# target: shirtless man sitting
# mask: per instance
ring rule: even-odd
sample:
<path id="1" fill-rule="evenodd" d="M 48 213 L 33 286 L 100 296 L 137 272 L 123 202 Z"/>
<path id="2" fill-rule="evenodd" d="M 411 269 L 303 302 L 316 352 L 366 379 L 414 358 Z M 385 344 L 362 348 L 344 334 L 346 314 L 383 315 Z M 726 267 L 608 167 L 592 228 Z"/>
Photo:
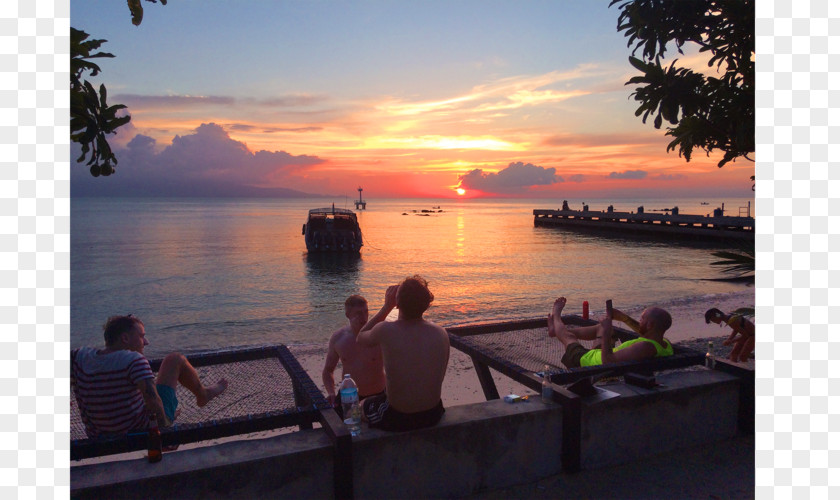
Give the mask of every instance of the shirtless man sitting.
<path id="1" fill-rule="evenodd" d="M 564 345 L 566 349 L 561 361 L 567 368 L 599 365 L 625 361 L 639 361 L 655 357 L 673 355 L 673 348 L 669 341 L 663 335 L 671 325 L 671 316 L 666 310 L 656 307 L 650 307 L 644 310 L 639 322 L 615 308 L 597 325 L 568 329 L 563 322 L 561 315 L 566 302 L 565 296 L 556 299 L 548 320 L 548 333 L 550 337 L 555 337 Z M 613 351 L 612 326 L 612 319 L 624 322 L 641 337 L 623 343 Z M 577 341 L 582 340 L 595 340 L 601 336 L 601 348 L 586 349 Z"/>
<path id="2" fill-rule="evenodd" d="M 368 398 L 363 401 L 363 418 L 370 426 L 390 431 L 402 431 L 432 426 L 438 422 L 445 411 L 441 399 L 442 385 L 448 364 L 450 347 L 448 333 L 441 327 L 423 319 L 423 314 L 428 308 L 434 297 L 423 277 L 415 275 L 387 289 L 383 307 L 365 326 L 357 337 L 357 342 L 364 346 L 380 346 L 383 354 L 386 378 L 386 395 Z M 382 322 L 396 306 L 399 311 L 398 320 L 391 322 Z"/>
<path id="3" fill-rule="evenodd" d="M 88 437 L 123 434 L 131 430 L 145 428 L 150 424 L 150 416 L 154 416 L 160 427 L 170 426 L 176 417 L 178 402 L 175 391 L 179 382 L 194 394 L 197 406 L 202 407 L 227 389 L 228 381 L 222 378 L 213 386 L 203 386 L 195 369 L 181 353 L 171 353 L 162 360 L 156 380 L 147 358 L 143 355 L 144 347 L 150 344 L 146 338 L 144 325 L 139 318 L 130 314 L 126 316 L 111 316 L 104 326 L 105 347 L 100 349 L 89 347 L 78 348 L 71 352 L 71 384 Z"/>
<path id="4" fill-rule="evenodd" d="M 336 384 L 334 376 L 334 372 L 340 359 L 342 365 L 342 377 L 349 373 L 357 385 L 360 400 L 373 395 L 384 394 L 386 383 L 382 354 L 380 347 L 368 347 L 357 344 L 356 338 L 363 327 L 367 324 L 369 317 L 368 304 L 366 299 L 359 295 L 352 295 L 345 300 L 345 315 L 348 319 L 349 323 L 332 334 L 329 341 L 327 354 L 322 374 L 323 383 L 327 393 L 327 399 L 341 413 L 341 406 L 336 400 Z"/>

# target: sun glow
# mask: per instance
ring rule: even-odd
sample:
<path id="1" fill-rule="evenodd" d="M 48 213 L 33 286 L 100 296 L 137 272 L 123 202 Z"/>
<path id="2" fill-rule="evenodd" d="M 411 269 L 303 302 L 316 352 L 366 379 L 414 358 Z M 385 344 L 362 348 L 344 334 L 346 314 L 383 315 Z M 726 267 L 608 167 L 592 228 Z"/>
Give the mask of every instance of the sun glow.
<path id="1" fill-rule="evenodd" d="M 464 195 L 466 192 L 467 191 L 463 188 L 460 188 L 460 187 L 456 189 L 456 193 L 460 196 Z"/>

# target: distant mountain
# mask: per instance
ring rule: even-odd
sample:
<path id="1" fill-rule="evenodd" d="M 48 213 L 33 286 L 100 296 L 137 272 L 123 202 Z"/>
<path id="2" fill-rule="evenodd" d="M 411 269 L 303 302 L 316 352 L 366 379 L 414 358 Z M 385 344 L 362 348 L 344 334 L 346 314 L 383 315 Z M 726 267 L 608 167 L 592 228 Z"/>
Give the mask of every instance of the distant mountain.
<path id="1" fill-rule="evenodd" d="M 206 197 L 239 197 L 248 198 L 253 197 L 276 198 L 324 198 L 335 197 L 330 195 L 308 193 L 287 188 L 267 188 L 239 185 L 226 185 L 221 183 L 204 181 L 200 182 L 174 182 L 153 178 L 147 178 L 130 182 L 117 178 L 94 178 L 88 175 L 71 177 L 71 196 L 76 197 Z"/>

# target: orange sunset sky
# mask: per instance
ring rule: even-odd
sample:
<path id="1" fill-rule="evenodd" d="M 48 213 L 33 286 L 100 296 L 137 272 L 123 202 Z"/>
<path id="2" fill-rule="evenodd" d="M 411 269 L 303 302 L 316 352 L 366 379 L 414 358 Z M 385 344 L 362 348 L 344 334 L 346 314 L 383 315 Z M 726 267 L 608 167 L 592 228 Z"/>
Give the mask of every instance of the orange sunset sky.
<path id="1" fill-rule="evenodd" d="M 166 6 L 144 2 L 145 14 L 142 26 L 133 27 L 125 3 L 75 0 L 71 4 L 71 26 L 109 41 L 101 48 L 117 57 L 98 60 L 103 73 L 92 81 L 107 84 L 110 104 L 125 103 L 133 120 L 112 139 L 119 162 L 116 176 L 93 179 L 83 164 L 72 164 L 73 195 L 113 194 L 132 186 L 141 194 L 252 194 L 268 188 L 285 188 L 308 193 L 355 196 L 360 184 L 368 197 L 479 197 L 704 196 L 752 197 L 753 163 L 742 159 L 718 169 L 719 156 L 696 151 L 690 163 L 665 149 L 670 139 L 634 114 L 636 105 L 625 82 L 635 74 L 627 59 L 631 51 L 616 29 L 618 11 L 605 1 L 524 2 L 478 1 L 450 2 L 170 2 Z M 706 59 L 692 49 L 679 56 L 682 64 L 704 71 Z"/>

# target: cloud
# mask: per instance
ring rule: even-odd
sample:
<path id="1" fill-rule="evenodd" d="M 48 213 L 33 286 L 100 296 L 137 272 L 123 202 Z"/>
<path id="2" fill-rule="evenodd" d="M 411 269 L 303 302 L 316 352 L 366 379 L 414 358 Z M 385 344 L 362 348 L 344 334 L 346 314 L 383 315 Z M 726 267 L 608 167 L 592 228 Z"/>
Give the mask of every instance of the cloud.
<path id="1" fill-rule="evenodd" d="M 585 181 L 585 176 L 582 174 L 574 174 L 567 177 L 567 180 L 570 182 L 580 183 Z"/>
<path id="2" fill-rule="evenodd" d="M 295 94 L 278 96 L 265 99 L 246 98 L 242 99 L 226 96 L 158 95 L 119 94 L 112 97 L 113 101 L 125 104 L 130 108 L 151 109 L 180 109 L 207 106 L 219 106 L 248 105 L 259 107 L 282 108 L 294 108 L 311 106 L 325 102 L 329 100 L 328 96 L 301 94 Z"/>
<path id="3" fill-rule="evenodd" d="M 463 175 L 459 176 L 460 186 L 466 189 L 474 189 L 489 193 L 500 193 L 509 194 L 525 192 L 531 187 L 537 185 L 547 185 L 563 181 L 562 177 L 556 175 L 554 167 L 546 168 L 534 165 L 530 163 L 515 162 L 496 173 L 486 173 L 481 169 L 475 169 Z"/>
<path id="4" fill-rule="evenodd" d="M 661 144 L 661 140 L 659 136 L 653 136 L 648 133 L 626 133 L 622 134 L 574 134 L 554 135 L 543 139 L 542 144 L 547 146 L 585 147 L 597 147 L 621 145 L 626 146 L 640 145 Z"/>
<path id="5" fill-rule="evenodd" d="M 552 86 L 563 86 L 577 80 L 597 74 L 599 69 L 593 65 L 584 64 L 568 72 L 555 71 L 539 75 L 525 75 L 503 78 L 490 83 L 473 87 L 468 93 L 434 101 L 418 102 L 408 102 L 392 99 L 377 105 L 378 109 L 391 116 L 408 116 L 424 114 L 448 114 L 456 112 L 464 112 L 484 114 L 501 110 L 508 110 L 559 102 L 587 95 L 592 92 L 583 89 L 561 90 L 546 88 Z"/>
<path id="6" fill-rule="evenodd" d="M 170 144 L 156 154 L 156 140 L 138 133 L 122 150 L 116 151 L 118 161 L 117 172 L 107 179 L 93 178 L 84 168 L 74 168 L 70 188 L 81 195 L 118 194 L 113 191 L 149 195 L 186 196 L 203 195 L 211 196 L 226 195 L 233 196 L 251 194 L 266 188 L 283 188 L 291 176 L 301 169 L 325 162 L 321 158 L 305 155 L 295 156 L 283 151 L 250 151 L 244 143 L 233 140 L 221 126 L 211 123 L 200 125 L 193 133 L 175 137 Z"/>
<path id="7" fill-rule="evenodd" d="M 149 109 L 170 109 L 174 108 L 179 109 L 212 105 L 230 106 L 235 103 L 235 99 L 231 97 L 217 96 L 191 96 L 187 95 L 165 96 L 126 94 L 116 95 L 111 98 L 114 102 L 119 102 L 125 104 L 131 110 L 132 108 Z"/>
<path id="8" fill-rule="evenodd" d="M 226 128 L 239 132 L 279 133 L 288 132 L 294 133 L 315 132 L 322 131 L 323 127 L 318 126 L 298 127 L 267 127 L 259 125 L 239 123 L 226 124 Z"/>
<path id="9" fill-rule="evenodd" d="M 647 176 L 647 172 L 642 170 L 629 170 L 622 172 L 611 172 L 607 177 L 611 179 L 631 179 L 636 180 L 645 178 Z"/>
<path id="10" fill-rule="evenodd" d="M 668 181 L 679 180 L 686 178 L 686 176 L 682 174 L 660 174 L 658 175 L 653 177 L 653 179 L 658 180 Z"/>

